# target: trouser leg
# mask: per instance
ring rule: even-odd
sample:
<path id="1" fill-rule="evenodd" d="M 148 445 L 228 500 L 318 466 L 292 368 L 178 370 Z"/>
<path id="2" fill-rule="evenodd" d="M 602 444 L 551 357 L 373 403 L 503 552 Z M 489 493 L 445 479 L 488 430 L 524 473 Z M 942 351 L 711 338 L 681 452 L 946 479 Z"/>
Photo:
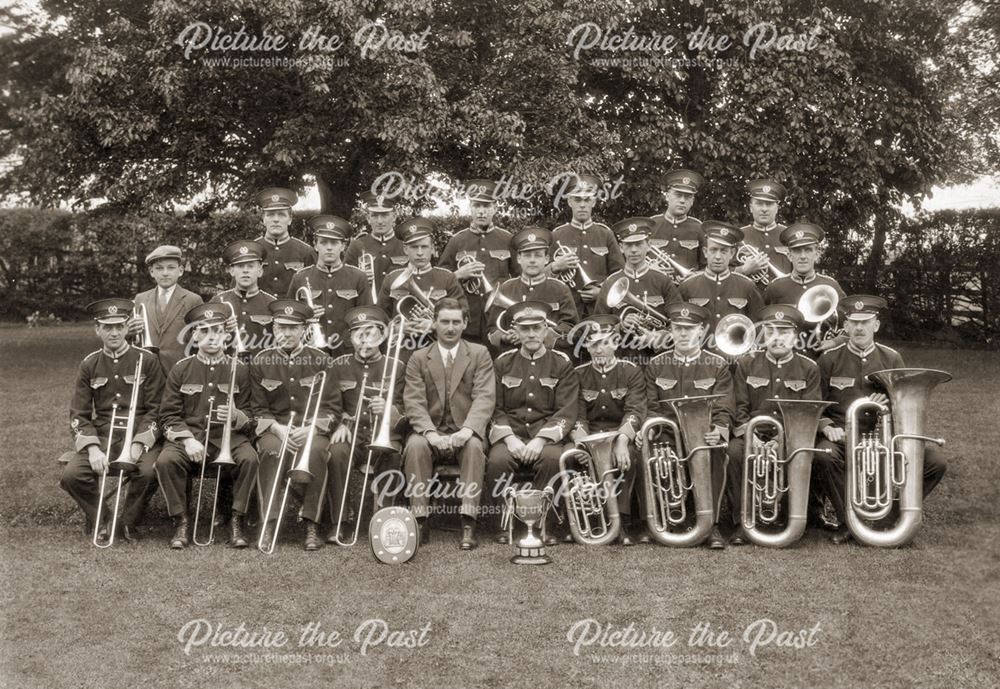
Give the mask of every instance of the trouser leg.
<path id="1" fill-rule="evenodd" d="M 164 496 L 169 516 L 174 517 L 181 515 L 187 510 L 187 487 L 189 474 L 195 465 L 188 457 L 182 446 L 172 441 L 167 441 L 164 445 L 155 462 L 154 468 L 159 484 Z"/>

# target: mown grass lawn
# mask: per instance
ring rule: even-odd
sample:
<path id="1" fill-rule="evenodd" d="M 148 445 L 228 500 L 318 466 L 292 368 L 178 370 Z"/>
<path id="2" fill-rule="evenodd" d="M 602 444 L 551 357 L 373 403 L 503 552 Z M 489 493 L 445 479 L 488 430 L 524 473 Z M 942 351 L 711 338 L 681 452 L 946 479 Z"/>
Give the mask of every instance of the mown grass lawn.
<path id="1" fill-rule="evenodd" d="M 995 687 L 1000 676 L 1000 577 L 998 476 L 1000 356 L 988 352 L 901 348 L 908 365 L 947 369 L 956 377 L 933 397 L 931 433 L 948 438 L 949 474 L 927 504 L 925 523 L 913 547 L 887 551 L 829 544 L 823 534 L 810 531 L 796 548 L 780 552 L 748 547 L 717 552 L 653 547 L 587 549 L 563 545 L 552 550 L 554 565 L 537 568 L 510 566 L 508 549 L 488 542 L 472 554 L 457 551 L 457 533 L 442 531 L 405 567 L 380 566 L 362 546 L 305 553 L 291 537 L 273 557 L 216 546 L 173 553 L 165 544 L 170 531 L 159 496 L 154 500 L 143 542 L 97 552 L 83 536 L 76 508 L 59 487 L 55 457 L 71 445 L 66 419 L 70 387 L 79 358 L 96 347 L 90 327 L 0 328 L 0 447 L 2 451 L 2 640 L 0 685 L 7 687 L 357 687 L 702 687 Z M 278 648 L 191 647 L 188 655 L 177 636 L 187 623 L 201 619 L 228 629 L 286 634 L 288 641 Z M 578 656 L 566 634 L 587 618 L 610 629 L 675 632 L 677 643 L 667 648 L 580 647 Z M 799 649 L 761 643 L 753 653 L 741 634 L 757 620 L 770 620 L 792 638 L 811 639 L 814 645 Z M 338 646 L 299 645 L 302 628 L 311 623 L 343 637 Z M 689 631 L 700 623 L 733 638 L 727 646 L 689 645 Z M 417 648 L 389 647 L 389 642 L 420 644 Z M 359 626 L 370 643 L 352 638 Z"/>

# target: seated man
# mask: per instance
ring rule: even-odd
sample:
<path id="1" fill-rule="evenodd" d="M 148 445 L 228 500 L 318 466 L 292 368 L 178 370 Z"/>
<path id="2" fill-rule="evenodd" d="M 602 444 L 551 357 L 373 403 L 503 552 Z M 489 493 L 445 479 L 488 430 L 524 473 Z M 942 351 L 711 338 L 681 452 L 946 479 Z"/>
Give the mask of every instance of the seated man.
<path id="1" fill-rule="evenodd" d="M 487 464 L 486 479 L 494 497 L 499 497 L 504 487 L 511 485 L 516 471 L 521 468 L 531 471 L 533 485 L 537 490 L 547 487 L 559 473 L 559 458 L 563 450 L 563 440 L 578 417 L 579 379 L 568 356 L 559 351 L 546 348 L 543 341 L 548 325 L 549 305 L 543 302 L 525 301 L 511 306 L 501 319 L 501 327 L 516 331 L 520 346 L 501 355 L 496 362 L 496 408 L 490 433 L 491 447 Z M 548 533 L 547 545 L 556 544 L 556 539 Z M 502 533 L 498 542 L 506 543 L 507 535 Z"/>
<path id="2" fill-rule="evenodd" d="M 468 312 L 456 299 L 444 298 L 435 305 L 433 327 L 438 341 L 414 353 L 407 364 L 404 407 L 413 429 L 406 442 L 403 459 L 411 494 L 410 503 L 420 528 L 420 543 L 427 543 L 429 539 L 427 482 L 432 478 L 434 464 L 458 462 L 460 472 L 458 487 L 461 496 L 462 534 L 460 547 L 463 551 L 477 548 L 476 527 L 485 466 L 484 445 L 488 421 L 493 416 L 496 390 L 493 362 L 486 347 L 461 339 L 468 320 Z"/>
<path id="3" fill-rule="evenodd" d="M 95 322 L 95 331 L 102 343 L 102 348 L 87 355 L 80 364 L 70 409 L 70 422 L 76 451 L 63 470 L 60 485 L 79 505 L 85 516 L 85 530 L 88 535 L 97 526 L 99 542 L 108 540 L 107 523 L 111 517 L 106 501 L 101 518 L 102 524 L 95 525 L 101 475 L 107 472 L 110 480 L 119 475 L 108 465 L 121 454 L 125 422 L 134 411 L 134 433 L 127 457 L 136 463 L 137 470 L 129 472 L 128 486 L 120 519 L 122 537 L 129 542 L 136 540 L 135 527 L 156 487 L 153 465 L 160 448 L 157 418 L 164 377 L 154 353 L 126 343 L 127 323 L 133 312 L 133 302 L 125 299 L 103 299 L 89 304 L 86 309 Z M 135 410 L 129 409 L 134 385 L 140 385 Z M 116 418 L 115 442 L 108 446 L 113 412 Z M 140 371 L 140 380 L 134 378 L 138 366 Z"/>

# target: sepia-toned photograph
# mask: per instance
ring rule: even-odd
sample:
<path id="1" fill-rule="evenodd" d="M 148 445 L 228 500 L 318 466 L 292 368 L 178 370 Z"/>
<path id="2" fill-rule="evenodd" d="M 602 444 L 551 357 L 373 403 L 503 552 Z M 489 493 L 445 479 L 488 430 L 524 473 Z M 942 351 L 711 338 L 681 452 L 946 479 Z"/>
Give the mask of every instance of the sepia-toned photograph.
<path id="1" fill-rule="evenodd" d="M 411 689 L 548 688 L 991 689 L 1000 683 L 1000 11 L 999 0 L 587 0 L 10 0 L 0 8 L 0 688 L 27 689 L 359 687 Z"/>

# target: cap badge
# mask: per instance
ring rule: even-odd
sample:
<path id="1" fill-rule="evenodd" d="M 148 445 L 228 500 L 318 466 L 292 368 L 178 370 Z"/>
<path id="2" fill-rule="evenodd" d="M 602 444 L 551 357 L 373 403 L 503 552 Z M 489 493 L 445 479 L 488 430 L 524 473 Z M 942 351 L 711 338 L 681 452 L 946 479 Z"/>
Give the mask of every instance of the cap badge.
<path id="1" fill-rule="evenodd" d="M 638 227 L 636 223 L 631 223 L 628 227 L 629 231 L 633 231 L 633 232 L 638 229 L 636 228 Z"/>
<path id="2" fill-rule="evenodd" d="M 795 232 L 795 237 L 796 239 L 800 239 L 804 237 L 804 231 L 800 230 Z"/>
<path id="3" fill-rule="evenodd" d="M 690 184 L 690 177 L 685 176 L 685 177 L 682 178 L 682 182 L 685 184 Z"/>
<path id="4" fill-rule="evenodd" d="M 377 203 L 379 206 L 383 206 L 385 197 L 384 195 L 380 195 L 376 197 Z"/>
<path id="5" fill-rule="evenodd" d="M 290 306 L 286 306 L 285 308 L 284 306 L 284 311 L 285 315 L 290 315 L 293 313 L 294 309 Z"/>
<path id="6" fill-rule="evenodd" d="M 110 314 L 116 314 L 118 310 L 118 306 L 111 304 L 108 308 L 109 315 Z"/>
<path id="7" fill-rule="evenodd" d="M 271 201 L 274 202 L 278 201 L 280 198 L 281 197 L 277 194 L 273 194 L 271 197 Z"/>
<path id="8" fill-rule="evenodd" d="M 856 309 L 861 310 L 864 308 L 864 303 L 861 301 L 857 301 L 854 305 Z"/>
<path id="9" fill-rule="evenodd" d="M 239 247 L 239 252 L 242 256 L 248 253 L 248 247 L 244 246 L 240 246 L 242 247 Z"/>
<path id="10" fill-rule="evenodd" d="M 360 313 L 358 316 L 358 320 L 363 321 L 365 321 L 367 318 L 367 314 L 365 313 Z"/>
<path id="11" fill-rule="evenodd" d="M 206 310 L 204 313 L 205 318 L 210 318 L 214 317 L 214 311 L 210 310 Z"/>
<path id="12" fill-rule="evenodd" d="M 529 233 L 527 236 L 528 241 L 535 241 L 536 239 L 536 235 L 533 233 Z"/>
<path id="13" fill-rule="evenodd" d="M 730 231 L 726 228 L 720 228 L 719 233 L 724 236 L 728 236 L 729 232 Z"/>
<path id="14" fill-rule="evenodd" d="M 784 312 L 782 311 L 776 311 L 774 315 L 777 320 L 783 320 L 785 316 Z"/>
<path id="15" fill-rule="evenodd" d="M 690 314 L 690 310 L 687 308 L 682 308 L 680 312 L 680 315 L 685 318 L 687 318 Z"/>
<path id="16" fill-rule="evenodd" d="M 765 185 L 761 188 L 764 193 L 768 193 L 771 191 L 771 187 L 769 185 Z"/>

